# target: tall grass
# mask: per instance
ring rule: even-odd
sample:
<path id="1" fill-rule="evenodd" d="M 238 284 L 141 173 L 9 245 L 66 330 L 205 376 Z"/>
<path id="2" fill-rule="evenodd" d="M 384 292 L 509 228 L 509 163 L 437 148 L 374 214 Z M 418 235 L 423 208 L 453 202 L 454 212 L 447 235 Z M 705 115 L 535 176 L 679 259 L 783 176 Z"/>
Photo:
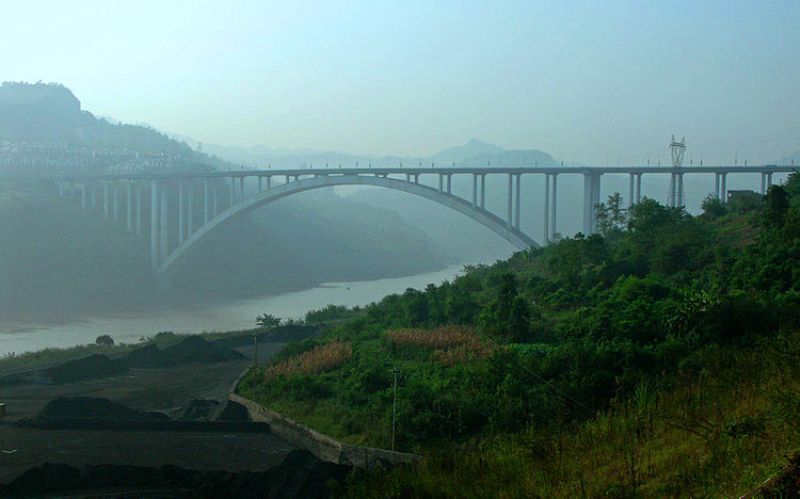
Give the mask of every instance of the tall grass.
<path id="1" fill-rule="evenodd" d="M 265 381 L 269 381 L 281 375 L 286 376 L 294 374 L 316 374 L 336 368 L 352 357 L 352 345 L 348 342 L 332 341 L 270 366 L 264 372 Z"/>
<path id="2" fill-rule="evenodd" d="M 490 342 L 483 339 L 471 327 L 450 325 L 431 329 L 401 329 L 387 332 L 384 337 L 389 344 L 397 348 L 419 348 L 433 351 L 433 359 L 446 365 L 450 365 L 488 357 L 496 347 Z"/>

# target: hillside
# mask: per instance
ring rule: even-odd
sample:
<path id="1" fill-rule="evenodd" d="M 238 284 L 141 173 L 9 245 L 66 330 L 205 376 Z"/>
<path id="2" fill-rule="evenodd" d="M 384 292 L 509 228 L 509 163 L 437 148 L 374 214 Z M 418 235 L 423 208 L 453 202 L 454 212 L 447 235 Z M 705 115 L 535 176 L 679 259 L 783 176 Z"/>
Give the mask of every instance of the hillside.
<path id="1" fill-rule="evenodd" d="M 521 252 L 495 265 L 474 267 L 453 282 L 388 297 L 368 307 L 348 311 L 332 308 L 307 315 L 309 320 L 339 321 L 325 337 L 292 344 L 274 364 L 249 374 L 238 389 L 252 398 L 253 375 L 261 384 L 255 398 L 267 407 L 349 442 L 385 447 L 390 446 L 393 396 L 390 369 L 398 369 L 397 448 L 429 456 L 420 464 L 354 481 L 349 492 L 353 497 L 466 496 L 536 497 L 609 496 L 730 496 L 747 492 L 781 470 L 800 443 L 798 383 L 794 375 L 800 350 L 800 250 L 800 177 L 793 175 L 785 186 L 774 186 L 759 205 L 706 203 L 704 215 L 696 217 L 647 199 L 630 210 L 620 209 L 617 195 L 599 208 L 601 234 L 567 239 L 544 249 Z"/>

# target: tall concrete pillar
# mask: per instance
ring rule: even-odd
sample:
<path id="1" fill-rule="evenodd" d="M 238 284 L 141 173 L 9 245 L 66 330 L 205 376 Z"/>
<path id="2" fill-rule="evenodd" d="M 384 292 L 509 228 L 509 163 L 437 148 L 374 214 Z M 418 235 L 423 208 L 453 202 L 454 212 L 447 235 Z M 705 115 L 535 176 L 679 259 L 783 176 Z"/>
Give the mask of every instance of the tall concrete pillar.
<path id="1" fill-rule="evenodd" d="M 767 189 L 766 188 L 766 173 L 762 172 L 760 175 L 761 179 L 760 188 L 760 192 L 762 195 L 766 194 Z"/>
<path id="2" fill-rule="evenodd" d="M 142 186 L 138 182 L 135 186 L 136 204 L 136 226 L 135 231 L 137 236 L 141 236 L 142 232 Z"/>
<path id="3" fill-rule="evenodd" d="M 207 177 L 203 179 L 203 216 L 204 224 L 207 224 L 209 219 L 209 180 Z"/>
<path id="4" fill-rule="evenodd" d="M 155 180 L 151 180 L 150 187 L 151 206 L 150 211 L 151 220 L 150 223 L 150 257 L 151 265 L 154 270 L 159 266 L 159 245 L 160 229 L 159 225 L 160 217 L 160 200 L 159 183 Z"/>
<path id="5" fill-rule="evenodd" d="M 641 189 L 642 177 L 642 173 L 638 173 L 637 176 L 636 184 L 635 203 L 637 204 L 641 202 Z"/>
<path id="6" fill-rule="evenodd" d="M 230 187 L 230 206 L 233 206 L 235 203 L 236 195 L 235 193 L 236 189 L 236 185 L 235 178 L 231 176 L 230 182 L 231 186 Z"/>
<path id="7" fill-rule="evenodd" d="M 550 230 L 549 226 L 550 220 L 550 175 L 545 173 L 545 185 L 544 208 L 543 238 L 543 243 L 544 245 L 548 244 L 550 237 Z"/>
<path id="8" fill-rule="evenodd" d="M 288 183 L 290 182 L 290 175 L 286 175 L 285 182 Z"/>
<path id="9" fill-rule="evenodd" d="M 80 185 L 81 185 L 81 207 L 85 209 L 88 205 L 88 191 L 87 193 L 88 188 L 87 183 L 86 181 L 82 181 Z"/>
<path id="10" fill-rule="evenodd" d="M 520 212 L 521 190 L 521 174 L 516 174 L 515 196 L 515 200 L 514 202 L 515 206 L 514 211 L 514 225 L 516 229 L 520 229 Z"/>
<path id="11" fill-rule="evenodd" d="M 767 189 L 773 185 L 773 181 L 772 180 L 773 174 L 772 172 L 768 172 L 767 175 Z"/>
<path id="12" fill-rule="evenodd" d="M 720 185 L 720 177 L 721 177 L 720 173 L 715 173 L 715 197 L 717 200 L 721 200 Z"/>
<path id="13" fill-rule="evenodd" d="M 549 225 L 551 232 L 549 240 L 554 242 L 557 231 L 557 182 L 558 174 L 552 174 L 552 185 L 551 208 L 550 210 L 551 214 L 551 221 Z"/>
<path id="14" fill-rule="evenodd" d="M 668 195 L 668 199 L 667 203 L 669 207 L 676 207 L 676 174 L 671 172 L 670 177 L 670 183 Z"/>
<path id="15" fill-rule="evenodd" d="M 679 172 L 678 177 L 678 206 L 681 207 L 685 206 L 684 189 L 684 174 Z"/>
<path id="16" fill-rule="evenodd" d="M 188 227 L 186 237 L 188 238 L 194 231 L 194 182 L 190 179 L 188 182 L 188 215 Z"/>
<path id="17" fill-rule="evenodd" d="M 449 174 L 447 176 L 447 193 L 450 194 L 451 194 L 452 181 L 452 176 L 453 175 Z"/>
<path id="18" fill-rule="evenodd" d="M 629 209 L 633 206 L 634 202 L 634 192 L 635 178 L 635 174 L 631 173 L 629 176 L 628 202 L 628 207 Z"/>
<path id="19" fill-rule="evenodd" d="M 414 174 L 414 182 L 415 184 L 419 184 L 419 174 Z"/>
<path id="20" fill-rule="evenodd" d="M 242 202 L 244 200 L 245 196 L 245 177 L 240 177 L 239 180 L 240 187 L 239 188 L 239 193 L 238 202 Z"/>
<path id="21" fill-rule="evenodd" d="M 184 211 L 184 207 L 185 203 L 184 198 L 184 186 L 183 179 L 179 179 L 178 182 L 178 244 L 182 243 L 184 239 L 184 220 L 185 216 Z"/>
<path id="22" fill-rule="evenodd" d="M 258 192 L 260 193 L 262 190 L 262 177 L 260 176 L 258 176 Z"/>
<path id="23" fill-rule="evenodd" d="M 96 190 L 97 186 L 96 186 L 95 182 L 89 182 L 90 190 L 90 200 L 91 208 L 96 208 Z"/>
<path id="24" fill-rule="evenodd" d="M 443 192 L 443 174 L 439 174 L 439 179 L 438 188 L 439 192 Z"/>
<path id="25" fill-rule="evenodd" d="M 600 175 L 592 173 L 584 173 L 584 198 L 583 221 L 583 230 L 586 235 L 594 234 L 597 228 L 596 213 L 596 207 L 600 202 Z"/>
<path id="26" fill-rule="evenodd" d="M 479 205 L 481 209 L 485 209 L 485 192 L 486 174 L 481 174 L 480 187 L 480 196 Z"/>
<path id="27" fill-rule="evenodd" d="M 128 180 L 126 183 L 126 219 L 127 231 L 132 234 L 133 231 L 133 188 L 132 181 Z"/>
<path id="28" fill-rule="evenodd" d="M 472 183 L 472 206 L 474 209 L 477 205 L 477 174 L 473 174 Z"/>
<path id="29" fill-rule="evenodd" d="M 109 190 L 108 181 L 104 179 L 103 184 L 103 201 L 104 217 L 109 218 Z"/>
<path id="30" fill-rule="evenodd" d="M 213 201 L 212 205 L 213 210 L 212 213 L 212 217 L 216 217 L 218 213 L 218 193 L 219 187 L 218 183 L 215 179 L 212 186 L 212 195 Z"/>
<path id="31" fill-rule="evenodd" d="M 119 218 L 119 205 L 118 194 L 119 190 L 116 182 L 115 181 L 112 185 L 113 212 L 113 217 L 115 220 Z"/>
<path id="32" fill-rule="evenodd" d="M 507 224 L 510 228 L 513 224 L 512 215 L 513 191 L 513 174 L 508 174 L 507 204 Z"/>
<path id="33" fill-rule="evenodd" d="M 727 203 L 727 173 L 723 172 L 721 175 L 721 191 L 722 201 L 723 203 Z"/>
<path id="34" fill-rule="evenodd" d="M 410 183 L 411 181 L 411 175 L 407 173 L 405 174 L 406 182 Z"/>
<path id="35" fill-rule="evenodd" d="M 270 189 L 271 187 L 271 176 L 267 176 L 267 189 Z"/>
<path id="36" fill-rule="evenodd" d="M 166 260 L 169 248 L 168 245 L 168 188 L 165 184 L 160 190 L 161 195 L 160 204 L 160 220 L 159 224 L 160 228 L 160 238 L 159 236 L 160 243 L 159 247 L 160 251 L 160 261 L 162 262 Z"/>

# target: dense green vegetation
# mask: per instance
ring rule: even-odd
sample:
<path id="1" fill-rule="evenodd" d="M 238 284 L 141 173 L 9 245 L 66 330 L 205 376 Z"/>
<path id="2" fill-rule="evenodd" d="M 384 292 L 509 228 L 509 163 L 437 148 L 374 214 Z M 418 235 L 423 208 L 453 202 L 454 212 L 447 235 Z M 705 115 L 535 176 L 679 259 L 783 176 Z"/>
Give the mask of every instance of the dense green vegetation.
<path id="1" fill-rule="evenodd" d="M 780 465 L 780 453 L 800 443 L 796 430 L 800 392 L 784 371 L 797 360 L 800 313 L 800 177 L 793 175 L 785 186 L 774 186 L 761 202 L 727 206 L 708 201 L 700 218 L 646 199 L 630 210 L 621 209 L 618 195 L 599 207 L 600 234 L 567 239 L 546 248 L 522 252 L 496 265 L 473 267 L 453 282 L 392 296 L 356 312 L 321 338 L 294 344 L 280 362 L 256 374 L 262 381 L 255 398 L 269 407 L 347 441 L 386 447 L 390 446 L 392 399 L 390 369 L 399 368 L 398 411 L 398 449 L 432 455 L 419 467 L 376 478 L 369 488 L 353 490 L 377 495 L 483 494 L 463 483 L 477 484 L 476 474 L 493 478 L 481 483 L 502 495 L 603 495 L 730 493 L 759 482 Z M 565 472 L 567 466 L 601 467 L 594 477 Z M 748 476 L 728 472 L 724 466 L 747 468 Z M 251 397 L 252 377 L 239 388 Z M 741 395 L 752 397 L 744 416 Z M 595 461 L 578 461 L 580 453 L 595 456 Z M 752 436 L 745 444 L 729 434 Z M 639 460 L 651 448 L 646 466 Z M 781 411 L 772 402 L 783 399 Z M 524 468 L 529 479 L 518 479 Z"/>

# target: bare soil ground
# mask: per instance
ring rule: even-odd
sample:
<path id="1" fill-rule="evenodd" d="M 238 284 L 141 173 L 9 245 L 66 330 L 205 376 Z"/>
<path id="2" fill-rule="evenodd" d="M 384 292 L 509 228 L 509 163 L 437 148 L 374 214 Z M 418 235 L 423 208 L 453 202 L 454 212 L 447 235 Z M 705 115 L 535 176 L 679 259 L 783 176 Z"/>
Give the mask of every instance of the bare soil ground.
<path id="1" fill-rule="evenodd" d="M 146 466 L 175 465 L 195 469 L 237 471 L 241 470 L 260 471 L 279 464 L 291 449 L 288 444 L 268 433 L 232 432 L 90 430 L 48 430 L 17 427 L 14 422 L 35 416 L 51 399 L 76 396 L 102 397 L 135 409 L 163 412 L 173 418 L 180 418 L 193 400 L 206 399 L 225 402 L 231 384 L 252 361 L 248 358 L 226 362 L 186 365 L 154 369 L 132 369 L 126 374 L 106 378 L 59 384 L 46 383 L 42 376 L 33 376 L 28 380 L 0 386 L 0 402 L 6 402 L 6 415 L 0 419 L 0 483 L 7 483 L 27 469 L 48 462 L 58 462 L 78 466 L 89 464 L 126 464 Z M 282 344 L 259 344 L 259 362 L 263 364 Z M 252 357 L 252 346 L 237 349 L 248 357 Z"/>

